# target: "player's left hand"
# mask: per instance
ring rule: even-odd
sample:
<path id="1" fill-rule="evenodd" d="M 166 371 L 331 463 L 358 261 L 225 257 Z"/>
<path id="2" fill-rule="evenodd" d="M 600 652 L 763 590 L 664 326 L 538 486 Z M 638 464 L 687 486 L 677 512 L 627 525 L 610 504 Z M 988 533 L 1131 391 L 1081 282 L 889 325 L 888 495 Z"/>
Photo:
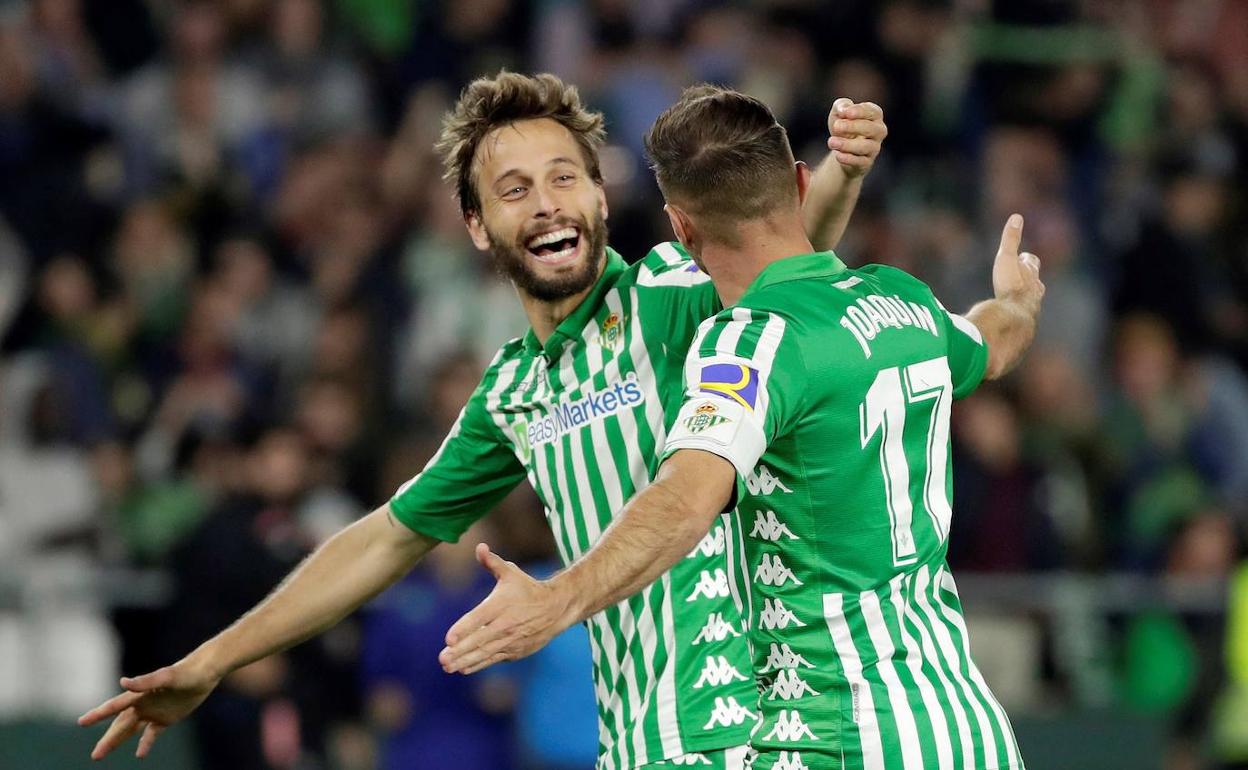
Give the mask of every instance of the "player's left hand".
<path id="1" fill-rule="evenodd" d="M 571 611 L 571 603 L 552 582 L 535 580 L 514 564 L 494 554 L 485 543 L 477 545 L 476 554 L 477 560 L 494 575 L 498 582 L 488 597 L 454 624 L 446 635 L 446 646 L 439 655 L 439 660 L 446 672 L 471 674 L 500 662 L 522 658 L 536 652 L 575 621 Z"/>
<path id="2" fill-rule="evenodd" d="M 883 109 L 872 102 L 854 102 L 850 99 L 842 97 L 834 102 L 828 118 L 829 139 L 826 143 L 848 178 L 862 177 L 870 170 L 879 154 L 882 143 L 888 132 L 883 116 Z"/>

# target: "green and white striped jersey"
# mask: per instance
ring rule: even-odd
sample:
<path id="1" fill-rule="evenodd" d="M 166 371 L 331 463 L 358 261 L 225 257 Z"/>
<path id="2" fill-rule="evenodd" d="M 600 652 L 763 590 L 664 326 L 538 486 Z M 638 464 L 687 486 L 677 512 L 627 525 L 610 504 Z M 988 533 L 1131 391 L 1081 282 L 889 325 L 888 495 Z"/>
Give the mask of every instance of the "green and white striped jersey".
<path id="1" fill-rule="evenodd" d="M 749 586 L 747 615 L 762 718 L 751 739 L 757 769 L 975 770 L 1023 767 L 1008 719 L 971 660 L 957 589 L 945 563 L 952 496 L 949 431 L 951 402 L 975 389 L 986 370 L 987 350 L 975 325 L 943 308 L 923 283 L 901 271 L 878 265 L 850 271 L 828 252 L 782 259 L 766 268 L 735 305 L 702 324 L 687 361 L 688 395 L 665 446 L 665 454 L 689 448 L 713 452 L 731 461 L 739 474 L 740 579 Z"/>
<path id="2" fill-rule="evenodd" d="M 531 332 L 501 348 L 442 446 L 423 471 L 397 491 L 390 504 L 397 518 L 415 531 L 452 542 L 527 476 L 542 501 L 562 559 L 569 564 L 593 545 L 628 499 L 652 480 L 671 421 L 683 400 L 683 363 L 698 325 L 721 307 L 709 280 L 676 244 L 661 244 L 631 268 L 611 249 L 603 275 L 589 295 L 542 346 Z M 725 515 L 687 558 L 647 590 L 589 619 L 600 727 L 600 768 L 630 768 L 690 753 L 744 745 L 755 722 L 755 695 L 737 585 L 733 582 L 732 519 Z"/>

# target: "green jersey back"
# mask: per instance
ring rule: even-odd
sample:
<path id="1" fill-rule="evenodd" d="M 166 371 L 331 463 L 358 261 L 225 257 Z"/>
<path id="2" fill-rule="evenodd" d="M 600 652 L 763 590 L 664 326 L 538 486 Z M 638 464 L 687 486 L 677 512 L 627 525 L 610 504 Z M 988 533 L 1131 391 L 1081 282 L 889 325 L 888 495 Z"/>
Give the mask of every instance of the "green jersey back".
<path id="1" fill-rule="evenodd" d="M 454 540 L 526 477 L 542 500 L 562 560 L 569 564 L 593 545 L 627 500 L 653 478 L 667 433 L 683 398 L 684 361 L 699 324 L 721 306 L 708 279 L 676 244 L 662 244 L 631 268 L 611 250 L 603 277 L 543 346 L 532 333 L 506 344 L 495 358 L 444 443 L 425 469 L 397 492 L 390 503 L 396 518 L 415 530 L 443 540 Z M 731 517 L 724 516 L 690 556 L 647 590 L 591 618 L 588 622 L 600 723 L 600 767 L 624 769 L 695 752 L 744 745 L 756 720 L 748 647 L 744 636 L 741 594 L 733 580 Z"/>
<path id="2" fill-rule="evenodd" d="M 732 462 L 738 471 L 742 581 L 748 584 L 750 631 L 762 719 L 750 742 L 761 754 L 754 768 L 859 767 L 868 769 L 1022 768 L 1008 720 L 971 661 L 956 588 L 945 564 L 952 497 L 949 430 L 951 402 L 979 385 L 988 355 L 976 326 L 943 308 L 924 284 L 900 270 L 877 265 L 850 271 L 830 252 L 784 259 L 767 267 L 736 305 L 701 325 L 687 364 L 688 395 L 664 451 L 692 448 L 716 453 Z"/>

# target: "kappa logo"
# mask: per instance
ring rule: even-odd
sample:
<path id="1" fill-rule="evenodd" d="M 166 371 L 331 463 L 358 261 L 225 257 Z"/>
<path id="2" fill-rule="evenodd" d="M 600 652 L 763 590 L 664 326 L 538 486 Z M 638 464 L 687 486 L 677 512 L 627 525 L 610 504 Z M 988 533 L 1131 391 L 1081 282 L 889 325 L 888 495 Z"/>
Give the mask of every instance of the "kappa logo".
<path id="1" fill-rule="evenodd" d="M 745 480 L 748 493 L 757 496 L 768 496 L 778 489 L 787 494 L 793 492 L 785 485 L 764 465 L 759 465 Z"/>
<path id="2" fill-rule="evenodd" d="M 715 569 L 713 572 L 709 570 L 702 570 L 699 576 L 698 583 L 685 601 L 692 602 L 700 598 L 727 598 L 730 594 L 730 588 L 727 576 L 723 569 Z"/>
<path id="3" fill-rule="evenodd" d="M 692 646 L 696 646 L 706 642 L 720 642 L 730 637 L 739 637 L 740 633 L 735 630 L 731 624 L 724 620 L 722 613 L 711 613 L 708 617 L 706 622 L 692 642 Z"/>
<path id="4" fill-rule="evenodd" d="M 697 765 L 704 766 L 711 766 L 714 764 L 705 755 L 698 753 L 691 753 L 656 763 L 658 765 L 687 766 L 693 766 Z"/>
<path id="5" fill-rule="evenodd" d="M 724 553 L 725 547 L 725 533 L 723 527 L 718 527 L 708 533 L 690 553 L 686 558 L 693 558 L 699 555 L 706 557 L 713 557 Z"/>
<path id="6" fill-rule="evenodd" d="M 703 669 L 697 682 L 693 685 L 694 689 L 700 689 L 704 686 L 708 685 L 716 687 L 728 684 L 735 681 L 744 681 L 748 679 L 730 664 L 726 657 L 712 655 L 707 657 Z"/>
<path id="7" fill-rule="evenodd" d="M 768 586 L 783 586 L 790 581 L 799 586 L 804 585 L 788 567 L 784 565 L 779 555 L 772 555 L 764 554 L 754 576 L 756 582 Z"/>
<path id="8" fill-rule="evenodd" d="M 702 729 L 707 730 L 717 726 L 726 727 L 744 724 L 747 719 L 756 721 L 757 715 L 743 707 L 738 703 L 735 697 L 716 697 L 710 717 Z"/>
<path id="9" fill-rule="evenodd" d="M 791 610 L 786 607 L 782 600 L 768 598 L 764 600 L 764 605 L 759 617 L 759 628 L 767 630 L 785 629 L 791 625 L 804 628 L 806 624 L 800 621 Z"/>
<path id="10" fill-rule="evenodd" d="M 799 752 L 793 752 L 781 751 L 777 760 L 773 766 L 773 770 L 811 770 L 802 760 Z"/>
<path id="11" fill-rule="evenodd" d="M 800 540 L 788 527 L 777 519 L 775 512 L 771 510 L 765 511 L 756 511 L 756 518 L 749 536 L 771 542 L 778 542 L 782 536 L 790 540 Z"/>
<path id="12" fill-rule="evenodd" d="M 812 740 L 820 740 L 803 721 L 800 714 L 795 710 L 780 710 L 776 723 L 768 734 L 764 736 L 763 740 L 796 741 L 805 739 Z"/>
<path id="13" fill-rule="evenodd" d="M 804 657 L 792 650 L 789 644 L 782 644 L 770 643 L 768 656 L 764 666 L 759 673 L 767 673 L 781 669 L 814 668 Z"/>
<path id="14" fill-rule="evenodd" d="M 821 694 L 816 691 L 804 680 L 798 674 L 797 669 L 781 669 L 775 678 L 768 696 L 768 700 L 792 700 L 806 696 L 817 696 Z"/>

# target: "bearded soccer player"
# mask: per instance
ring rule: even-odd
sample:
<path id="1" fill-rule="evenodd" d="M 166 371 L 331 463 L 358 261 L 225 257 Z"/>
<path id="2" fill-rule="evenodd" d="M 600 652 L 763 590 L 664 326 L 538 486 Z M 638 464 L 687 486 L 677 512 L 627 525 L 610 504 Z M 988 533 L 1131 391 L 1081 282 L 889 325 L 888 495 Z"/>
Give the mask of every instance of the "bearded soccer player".
<path id="1" fill-rule="evenodd" d="M 794 163 L 784 130 L 762 103 L 735 92 L 705 86 L 688 92 L 655 123 L 646 141 L 675 233 L 711 277 L 726 309 L 700 326 L 686 362 L 687 394 L 664 444 L 664 459 L 655 482 L 634 498 L 593 548 L 567 571 L 541 583 L 479 546 L 480 558 L 500 580 L 490 597 L 451 628 L 441 657 L 447 670 L 471 670 L 529 653 L 568 624 L 643 587 L 688 552 L 737 499 L 740 578 L 749 585 L 747 614 L 761 721 L 752 734 L 753 769 L 986 770 L 1023 767 L 1009 721 L 971 660 L 957 589 L 945 563 L 952 494 L 949 440 L 951 402 L 1014 366 L 1030 343 L 1043 292 L 1035 256 L 1018 253 L 1023 221 L 1015 214 L 1007 223 L 992 274 L 996 298 L 978 304 L 964 317 L 946 311 L 922 282 L 899 270 L 879 265 L 849 270 L 832 252 L 816 252 L 803 231 L 799 206 L 809 189 L 809 173 Z"/>
<path id="2" fill-rule="evenodd" d="M 505 73 L 471 83 L 447 118 L 439 146 L 472 239 L 514 283 L 533 328 L 500 350 L 436 456 L 390 502 L 327 542 L 261 605 L 177 664 L 121 683 L 127 691 L 82 717 L 83 725 L 118 715 L 92 755 L 102 756 L 142 729 L 138 754 L 145 755 L 162 728 L 192 712 L 227 672 L 321 632 L 396 580 L 439 542 L 455 540 L 526 477 L 542 499 L 560 554 L 569 563 L 590 548 L 630 496 L 649 483 L 683 393 L 682 366 L 698 324 L 721 308 L 709 280 L 676 244 L 660 244 L 632 268 L 605 245 L 607 209 L 597 155 L 603 139 L 602 116 L 583 109 L 576 92 L 553 77 Z M 600 768 L 634 768 L 668 760 L 729 769 L 741 768 L 754 718 L 754 693 L 739 606 L 733 595 L 730 522 L 723 519 L 703 547 L 648 589 L 588 617 L 600 722 Z M 829 156 L 819 168 L 805 216 L 829 243 L 839 237 L 886 131 L 878 106 L 838 100 L 830 116 Z"/>

